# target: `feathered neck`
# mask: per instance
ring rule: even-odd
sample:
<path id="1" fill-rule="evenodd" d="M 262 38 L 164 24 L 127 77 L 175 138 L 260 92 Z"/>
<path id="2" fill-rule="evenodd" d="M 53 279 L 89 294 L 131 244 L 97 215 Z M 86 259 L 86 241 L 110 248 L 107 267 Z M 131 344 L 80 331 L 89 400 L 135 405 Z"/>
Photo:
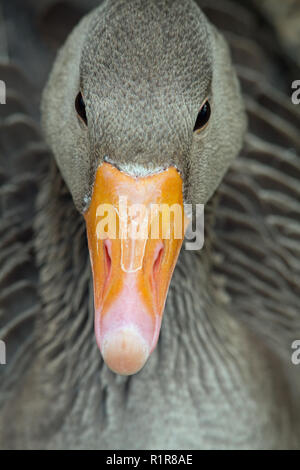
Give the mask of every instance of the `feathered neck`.
<path id="1" fill-rule="evenodd" d="M 18 428 L 17 436 L 24 442 L 24 435 L 35 448 L 72 448 L 77 445 L 106 448 L 111 445 L 109 429 L 116 423 L 117 429 L 113 431 L 115 448 L 124 445 L 124 435 L 118 424 L 132 418 L 130 410 L 133 406 L 137 416 L 143 416 L 146 406 L 161 406 L 168 414 L 184 402 L 190 421 L 214 428 L 212 408 L 229 423 L 234 410 L 241 409 L 247 418 L 252 414 L 252 393 L 259 395 L 273 380 L 265 373 L 267 353 L 228 313 L 214 284 L 211 272 L 211 260 L 210 243 L 213 225 L 213 211 L 209 212 L 206 223 L 206 248 L 199 252 L 182 251 L 169 290 L 161 333 L 157 347 L 141 372 L 133 376 L 123 377 L 114 374 L 103 364 L 94 336 L 93 294 L 88 252 L 83 219 L 77 212 L 55 164 L 51 161 L 51 168 L 41 186 L 37 207 L 38 212 L 35 223 L 36 240 L 35 245 L 39 274 L 39 292 L 41 299 L 41 311 L 35 326 L 35 346 L 32 350 L 32 360 L 14 390 L 13 407 L 8 406 L 8 412 Z M 262 411 L 265 405 L 265 395 L 260 400 Z M 134 445 L 129 432 L 129 446 Z M 248 432 L 248 418 L 244 427 Z M 33 424 L 29 430 L 27 425 L 29 421 Z M 255 370 L 255 383 L 253 383 L 253 370 Z M 99 435 L 104 436 L 99 445 Z M 46 422 L 41 421 L 41 416 L 46 418 Z M 163 396 L 165 401 L 159 405 Z"/>

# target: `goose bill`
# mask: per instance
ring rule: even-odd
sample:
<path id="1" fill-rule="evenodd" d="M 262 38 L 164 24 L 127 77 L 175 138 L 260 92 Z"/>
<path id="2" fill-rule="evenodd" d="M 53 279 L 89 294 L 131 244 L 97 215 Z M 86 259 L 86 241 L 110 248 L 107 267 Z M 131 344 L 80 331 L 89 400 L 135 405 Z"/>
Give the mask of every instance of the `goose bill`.
<path id="1" fill-rule="evenodd" d="M 106 363 L 114 372 L 124 375 L 134 374 L 141 369 L 156 345 L 158 339 L 167 292 L 173 271 L 179 254 L 188 220 L 184 215 L 181 176 L 175 168 L 171 167 L 159 173 L 144 177 L 132 177 L 120 171 L 111 164 L 103 163 L 97 170 L 90 207 L 84 214 L 86 225 L 93 277 L 95 314 L 95 331 L 97 343 Z"/>

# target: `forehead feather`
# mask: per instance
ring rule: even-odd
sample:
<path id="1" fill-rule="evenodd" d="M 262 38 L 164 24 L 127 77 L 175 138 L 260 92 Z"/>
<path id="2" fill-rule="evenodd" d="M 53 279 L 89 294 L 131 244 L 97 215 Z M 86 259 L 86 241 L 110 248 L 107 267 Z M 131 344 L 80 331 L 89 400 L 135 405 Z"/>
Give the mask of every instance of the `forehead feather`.
<path id="1" fill-rule="evenodd" d="M 212 63 L 211 40 L 207 21 L 200 9 L 190 0 L 108 0 L 92 19 L 83 50 L 80 69 L 82 83 L 85 90 L 90 90 L 103 96 L 110 96 L 118 90 L 126 90 L 126 94 L 143 98 L 148 94 L 152 95 L 164 89 L 172 88 L 172 92 L 178 92 L 182 95 L 188 95 L 189 100 L 194 99 L 199 106 L 199 97 L 205 97 L 210 85 L 212 77 Z"/>

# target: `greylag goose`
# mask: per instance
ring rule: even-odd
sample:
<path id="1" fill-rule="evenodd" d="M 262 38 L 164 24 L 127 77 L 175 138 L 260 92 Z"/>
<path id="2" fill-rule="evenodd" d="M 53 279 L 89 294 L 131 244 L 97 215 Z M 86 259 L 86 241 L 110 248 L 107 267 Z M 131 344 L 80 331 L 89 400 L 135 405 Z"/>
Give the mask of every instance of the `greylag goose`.
<path id="1" fill-rule="evenodd" d="M 253 7 L 243 8 L 226 1 L 208 2 L 153 0 L 107 0 L 81 20 L 59 53 L 44 93 L 42 109 L 44 134 L 55 158 L 49 155 L 34 121 L 35 92 L 14 65 L 1 66 L 0 75 L 9 84 L 8 101 L 1 123 L 1 205 L 0 337 L 7 344 L 7 364 L 0 369 L 0 447 L 53 449 L 200 448 L 278 449 L 299 447 L 299 380 L 291 359 L 291 340 L 300 336 L 298 311 L 299 279 L 299 189 L 299 113 L 284 97 L 289 73 L 298 67 L 282 60 L 273 31 Z M 113 202 L 121 187 L 132 200 L 206 204 L 205 245 L 201 252 L 181 250 L 163 308 L 180 242 L 146 247 L 139 274 L 121 271 L 121 244 L 117 239 L 108 248 L 103 241 L 95 244 L 97 203 Z M 266 45 L 269 56 L 251 39 L 256 35 Z M 146 276 L 156 265 L 156 282 L 150 285 Z M 216 27 L 223 29 L 236 67 L 232 66 L 228 45 Z M 107 363 L 117 374 L 107 367 L 94 340 L 94 322 L 98 345 Z M 244 104 L 248 114 L 249 130 L 245 138 L 246 122 Z M 237 72 L 245 95 L 242 100 Z M 110 276 L 105 275 L 105 262 L 109 267 Z M 287 68 L 286 78 L 279 73 Z M 158 341 L 163 310 L 164 316 Z M 265 42 L 265 27 L 269 35 Z"/>

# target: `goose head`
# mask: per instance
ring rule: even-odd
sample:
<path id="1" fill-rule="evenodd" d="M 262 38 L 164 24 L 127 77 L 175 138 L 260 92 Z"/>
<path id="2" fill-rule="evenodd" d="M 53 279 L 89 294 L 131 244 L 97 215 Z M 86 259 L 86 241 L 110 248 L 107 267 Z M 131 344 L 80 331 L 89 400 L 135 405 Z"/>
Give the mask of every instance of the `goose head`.
<path id="1" fill-rule="evenodd" d="M 129 238 L 125 218 L 131 227 L 135 215 L 121 217 L 120 200 L 127 204 L 127 209 L 137 203 L 146 210 L 140 221 L 148 220 L 149 206 L 160 204 L 182 208 L 184 203 L 205 204 L 218 186 L 230 164 L 240 151 L 246 126 L 246 120 L 238 83 L 225 41 L 192 0 L 107 0 L 78 24 L 59 53 L 43 95 L 42 116 L 44 133 L 79 212 L 85 217 L 94 285 L 95 331 L 98 345 L 105 361 L 112 370 L 123 375 L 133 374 L 142 368 L 157 343 L 168 289 L 184 235 L 175 237 L 175 217 L 169 220 L 169 239 L 161 237 L 161 224 L 157 239 Z M 102 223 L 110 208 L 111 225 L 118 228 L 116 237 L 110 236 Z M 186 217 L 183 210 L 181 222 L 185 225 Z"/>

